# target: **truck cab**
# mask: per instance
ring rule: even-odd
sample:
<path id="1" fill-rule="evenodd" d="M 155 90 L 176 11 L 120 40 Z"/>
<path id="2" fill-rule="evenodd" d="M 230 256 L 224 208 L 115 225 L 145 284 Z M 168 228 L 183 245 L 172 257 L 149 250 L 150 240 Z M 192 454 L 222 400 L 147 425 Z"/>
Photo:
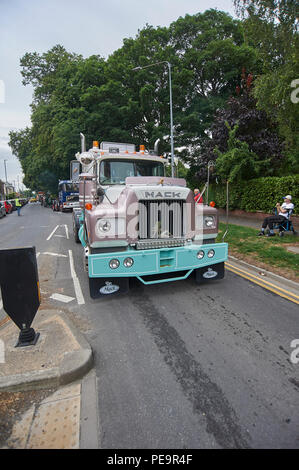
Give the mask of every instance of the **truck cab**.
<path id="1" fill-rule="evenodd" d="M 128 291 L 130 278 L 135 277 L 146 285 L 163 283 L 187 279 L 193 272 L 197 282 L 221 279 L 224 275 L 224 262 L 227 258 L 227 243 L 214 243 L 218 232 L 218 214 L 215 208 L 202 204 L 195 204 L 193 192 L 187 187 L 184 179 L 167 177 L 165 172 L 167 160 L 153 152 L 146 151 L 142 145 L 138 152 L 134 145 L 108 142 L 95 143 L 87 153 L 84 148 L 75 157 L 83 164 L 79 182 L 79 198 L 81 210 L 74 213 L 74 230 L 76 241 L 82 242 L 84 253 L 84 264 L 89 277 L 90 294 L 92 298 L 97 298 Z"/>
<path id="2" fill-rule="evenodd" d="M 75 207 L 79 207 L 79 188 L 77 183 L 70 180 L 60 180 L 58 186 L 58 210 L 63 211 L 61 212 L 69 211 L 73 210 Z"/>

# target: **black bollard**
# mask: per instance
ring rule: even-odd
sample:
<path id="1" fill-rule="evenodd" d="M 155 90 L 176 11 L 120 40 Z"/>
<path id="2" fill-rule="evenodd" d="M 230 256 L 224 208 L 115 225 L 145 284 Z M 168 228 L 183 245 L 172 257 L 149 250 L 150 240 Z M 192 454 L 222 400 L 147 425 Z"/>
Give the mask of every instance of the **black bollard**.
<path id="1" fill-rule="evenodd" d="M 40 305 L 40 295 L 37 265 L 35 247 L 29 247 L 27 248 L 17 248 L 0 250 L 0 279 L 3 307 L 6 313 L 20 329 L 19 339 L 16 347 L 35 345 L 40 334 L 35 332 L 31 325 L 38 309 Z"/>

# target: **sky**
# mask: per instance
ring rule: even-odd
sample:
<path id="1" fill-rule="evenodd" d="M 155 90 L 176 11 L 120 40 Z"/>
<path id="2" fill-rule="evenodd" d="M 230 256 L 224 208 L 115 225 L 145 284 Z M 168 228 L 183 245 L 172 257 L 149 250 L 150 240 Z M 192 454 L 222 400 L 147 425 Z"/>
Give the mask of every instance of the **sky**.
<path id="1" fill-rule="evenodd" d="M 98 54 L 105 58 L 122 46 L 124 38 L 134 37 L 147 24 L 155 26 L 167 26 L 181 16 L 192 15 L 210 8 L 216 8 L 235 16 L 233 0 L 83 0 L 0 0 L 0 179 L 5 180 L 5 167 L 4 160 L 6 160 L 7 178 L 9 182 L 22 185 L 23 174 L 18 159 L 10 152 L 8 132 L 30 126 L 30 104 L 32 100 L 32 86 L 23 87 L 19 62 L 21 57 L 27 52 L 43 53 L 60 43 L 70 52 L 74 52 L 87 57 L 93 54 Z"/>

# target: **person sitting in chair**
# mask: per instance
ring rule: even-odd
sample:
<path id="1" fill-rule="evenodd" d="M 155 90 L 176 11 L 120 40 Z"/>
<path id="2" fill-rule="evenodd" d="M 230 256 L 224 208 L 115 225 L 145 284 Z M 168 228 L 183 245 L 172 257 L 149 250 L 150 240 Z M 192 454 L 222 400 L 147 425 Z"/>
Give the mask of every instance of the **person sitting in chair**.
<path id="1" fill-rule="evenodd" d="M 269 229 L 269 233 L 265 236 L 271 237 L 269 236 L 275 236 L 274 230 L 273 229 L 273 225 L 279 223 L 279 224 L 283 223 L 287 218 L 288 220 L 289 212 L 290 211 L 294 209 L 294 205 L 291 201 L 292 199 L 292 195 L 288 195 L 283 198 L 284 202 L 281 206 L 280 203 L 276 203 L 277 214 L 279 215 L 270 216 L 264 219 L 261 230 L 257 235 L 261 236 L 265 235 L 265 230 L 268 225 Z"/>

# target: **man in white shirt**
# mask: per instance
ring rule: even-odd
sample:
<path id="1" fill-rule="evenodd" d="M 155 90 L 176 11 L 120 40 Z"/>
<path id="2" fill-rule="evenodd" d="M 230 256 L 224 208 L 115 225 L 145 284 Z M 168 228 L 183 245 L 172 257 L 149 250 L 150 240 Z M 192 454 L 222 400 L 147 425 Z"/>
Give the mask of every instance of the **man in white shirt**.
<path id="1" fill-rule="evenodd" d="M 273 229 L 273 225 L 278 223 L 280 224 L 284 222 L 289 216 L 289 211 L 293 210 L 294 209 L 294 205 L 291 201 L 292 199 L 292 195 L 288 195 L 283 198 L 284 202 L 281 206 L 280 203 L 276 203 L 277 213 L 279 215 L 270 216 L 264 219 L 262 226 L 262 228 L 258 235 L 260 236 L 265 235 L 265 230 L 269 225 L 269 232 L 266 236 L 270 237 L 271 236 L 275 236 L 274 230 Z"/>

